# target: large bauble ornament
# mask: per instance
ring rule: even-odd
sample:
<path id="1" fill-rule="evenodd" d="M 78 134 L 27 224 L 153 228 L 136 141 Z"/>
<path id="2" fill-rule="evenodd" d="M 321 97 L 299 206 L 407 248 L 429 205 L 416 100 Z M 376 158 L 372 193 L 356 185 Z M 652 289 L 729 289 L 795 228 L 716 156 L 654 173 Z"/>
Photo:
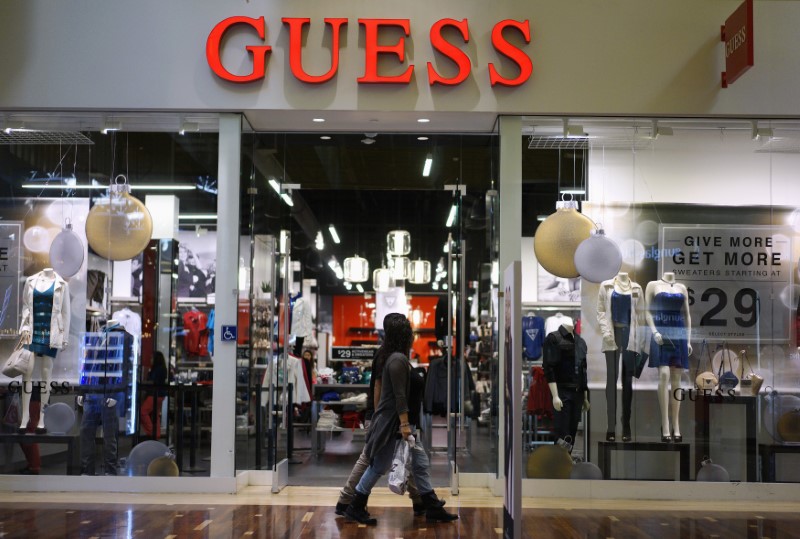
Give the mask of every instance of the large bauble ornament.
<path id="1" fill-rule="evenodd" d="M 130 195 L 130 188 L 124 176 L 119 175 L 109 188 L 109 196 L 96 202 L 86 218 L 86 234 L 89 245 L 98 255 L 113 261 L 128 260 L 140 254 L 147 246 L 151 238 L 153 229 L 152 218 L 144 203 Z M 117 183 L 121 177 L 123 182 Z"/>
<path id="2" fill-rule="evenodd" d="M 575 252 L 581 243 L 589 237 L 595 226 L 590 219 L 578 212 L 578 203 L 574 201 L 561 201 L 556 203 L 556 212 L 552 214 L 538 226 L 534 241 L 534 250 L 537 259 L 544 269 L 557 277 L 568 278 L 575 278 L 580 276 L 574 261 Z"/>
<path id="3" fill-rule="evenodd" d="M 606 236 L 603 229 L 599 229 L 580 244 L 575 252 L 574 259 L 575 266 L 581 277 L 593 283 L 600 283 L 615 276 L 620 270 L 622 263 L 622 254 L 617 244 Z"/>

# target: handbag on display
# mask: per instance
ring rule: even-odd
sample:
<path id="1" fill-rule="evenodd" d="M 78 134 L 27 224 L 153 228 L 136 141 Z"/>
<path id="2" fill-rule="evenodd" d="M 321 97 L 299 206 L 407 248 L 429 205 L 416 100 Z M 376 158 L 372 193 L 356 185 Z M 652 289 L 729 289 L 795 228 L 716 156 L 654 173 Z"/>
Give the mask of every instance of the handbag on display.
<path id="1" fill-rule="evenodd" d="M 718 372 L 719 376 L 719 389 L 723 391 L 727 391 L 735 388 L 739 383 L 738 377 L 734 374 L 730 350 L 725 342 L 722 346 L 720 365 Z M 726 354 L 728 358 L 728 365 L 730 370 L 723 372 Z"/>
<path id="2" fill-rule="evenodd" d="M 644 352 L 640 352 L 635 354 L 634 359 L 634 372 L 633 374 L 635 378 L 639 379 L 641 375 L 648 360 L 648 354 Z"/>
<path id="3" fill-rule="evenodd" d="M 777 425 L 777 432 L 784 442 L 800 442 L 800 409 L 794 409 L 782 414 L 779 419 Z"/>
<path id="4" fill-rule="evenodd" d="M 3 367 L 2 373 L 9 378 L 15 378 L 22 375 L 26 375 L 31 373 L 33 366 L 33 354 L 29 350 L 25 349 L 21 338 Z"/>
<path id="5" fill-rule="evenodd" d="M 701 346 L 695 379 L 695 385 L 698 390 L 714 390 L 718 384 L 719 381 L 716 375 L 710 370 L 699 372 L 703 363 L 704 357 L 703 352 L 708 360 L 709 368 L 714 368 L 711 366 L 712 360 L 711 362 L 710 352 L 706 341 L 703 339 Z"/>
<path id="6" fill-rule="evenodd" d="M 752 395 L 757 395 L 759 392 L 764 380 L 762 376 L 758 375 L 753 369 L 747 357 L 746 350 L 741 350 L 742 363 L 747 365 L 749 372 L 748 374 L 743 374 L 740 384 L 740 389 L 747 392 Z"/>

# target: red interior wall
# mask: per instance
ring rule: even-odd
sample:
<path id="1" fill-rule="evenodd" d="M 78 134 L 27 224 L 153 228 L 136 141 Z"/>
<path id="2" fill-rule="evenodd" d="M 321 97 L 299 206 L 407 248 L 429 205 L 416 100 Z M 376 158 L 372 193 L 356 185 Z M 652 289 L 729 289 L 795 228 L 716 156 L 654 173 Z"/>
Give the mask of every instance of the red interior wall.
<path id="1" fill-rule="evenodd" d="M 367 305 L 374 302 L 374 298 L 366 299 L 361 295 L 338 295 L 333 297 L 333 346 L 348 346 L 353 345 L 355 341 L 362 341 L 377 342 L 377 336 L 374 332 L 373 309 Z M 412 296 L 410 303 L 410 312 L 417 308 L 421 309 L 426 320 L 421 321 L 420 326 L 415 328 L 415 339 L 412 349 L 422 363 L 427 363 L 431 347 L 431 343 L 435 342 L 434 330 L 435 326 L 435 308 L 438 298 L 434 296 Z M 361 317 L 362 311 L 367 316 Z"/>

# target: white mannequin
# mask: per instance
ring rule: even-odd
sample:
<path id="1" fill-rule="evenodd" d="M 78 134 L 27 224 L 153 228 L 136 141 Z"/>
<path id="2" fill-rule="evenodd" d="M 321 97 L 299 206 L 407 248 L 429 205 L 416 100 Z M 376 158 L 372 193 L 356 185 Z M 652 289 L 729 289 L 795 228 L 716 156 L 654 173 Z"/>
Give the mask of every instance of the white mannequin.
<path id="1" fill-rule="evenodd" d="M 659 366 L 658 400 L 661 412 L 661 419 L 662 439 L 674 436 L 676 441 L 680 441 L 682 437 L 680 430 L 679 419 L 680 401 L 670 397 L 671 393 L 680 387 L 682 368 L 665 366 Z M 662 335 L 657 331 L 650 307 L 656 295 L 663 292 L 680 293 L 684 294 L 684 302 L 682 310 L 686 326 L 685 328 L 688 346 L 688 354 L 692 355 L 691 338 L 691 322 L 688 299 L 688 292 L 684 284 L 676 282 L 674 273 L 665 271 L 661 280 L 648 283 L 645 294 L 648 307 L 646 311 L 646 321 L 652 332 L 654 341 L 661 346 L 664 341 Z M 672 430 L 670 430 L 670 420 L 672 425 Z"/>
<path id="2" fill-rule="evenodd" d="M 557 386 L 558 385 L 554 382 L 547 383 L 552 396 L 553 408 L 557 411 L 562 411 L 563 403 L 559 397 Z M 574 335 L 574 325 L 569 317 L 563 317 L 569 320 L 569 322 L 563 322 L 562 325 L 569 333 Z M 590 405 L 588 398 L 588 392 L 584 392 L 583 411 L 589 411 Z"/>
<path id="3" fill-rule="evenodd" d="M 45 383 L 41 390 L 41 411 L 36 431 L 44 430 L 44 409 L 49 404 L 50 390 L 52 380 L 53 358 L 44 355 L 34 354 L 34 366 L 23 378 L 23 389 L 21 397 L 22 415 L 19 431 L 24 432 L 30 419 L 30 412 L 29 408 L 31 398 L 33 373 L 38 367 L 40 374 L 39 381 Z M 47 291 L 53 284 L 56 279 L 56 272 L 51 268 L 45 268 L 40 273 L 34 285 L 35 290 L 41 292 Z M 24 344 L 30 344 L 32 340 L 32 333 L 26 330 L 21 332 Z"/>

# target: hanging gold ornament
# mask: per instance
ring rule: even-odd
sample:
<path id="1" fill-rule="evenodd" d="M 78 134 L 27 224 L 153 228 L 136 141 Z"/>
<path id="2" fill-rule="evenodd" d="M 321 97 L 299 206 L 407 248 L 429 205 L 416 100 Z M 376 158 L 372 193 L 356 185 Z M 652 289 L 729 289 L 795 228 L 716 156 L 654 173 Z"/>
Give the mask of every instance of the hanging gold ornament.
<path id="1" fill-rule="evenodd" d="M 578 278 L 579 274 L 574 261 L 575 252 L 580 244 L 590 237 L 591 233 L 595 226 L 591 220 L 579 212 L 577 201 L 569 200 L 556 202 L 556 212 L 552 214 L 538 226 L 534 241 L 534 250 L 538 261 L 544 269 L 557 277 L 568 278 Z"/>
<path id="2" fill-rule="evenodd" d="M 144 203 L 130 195 L 130 188 L 124 175 L 118 175 L 110 186 L 108 197 L 100 199 L 89 212 L 86 221 L 86 235 L 89 245 L 98 255 L 114 261 L 128 260 L 136 256 L 144 250 L 151 239 L 153 227 L 152 218 Z"/>

